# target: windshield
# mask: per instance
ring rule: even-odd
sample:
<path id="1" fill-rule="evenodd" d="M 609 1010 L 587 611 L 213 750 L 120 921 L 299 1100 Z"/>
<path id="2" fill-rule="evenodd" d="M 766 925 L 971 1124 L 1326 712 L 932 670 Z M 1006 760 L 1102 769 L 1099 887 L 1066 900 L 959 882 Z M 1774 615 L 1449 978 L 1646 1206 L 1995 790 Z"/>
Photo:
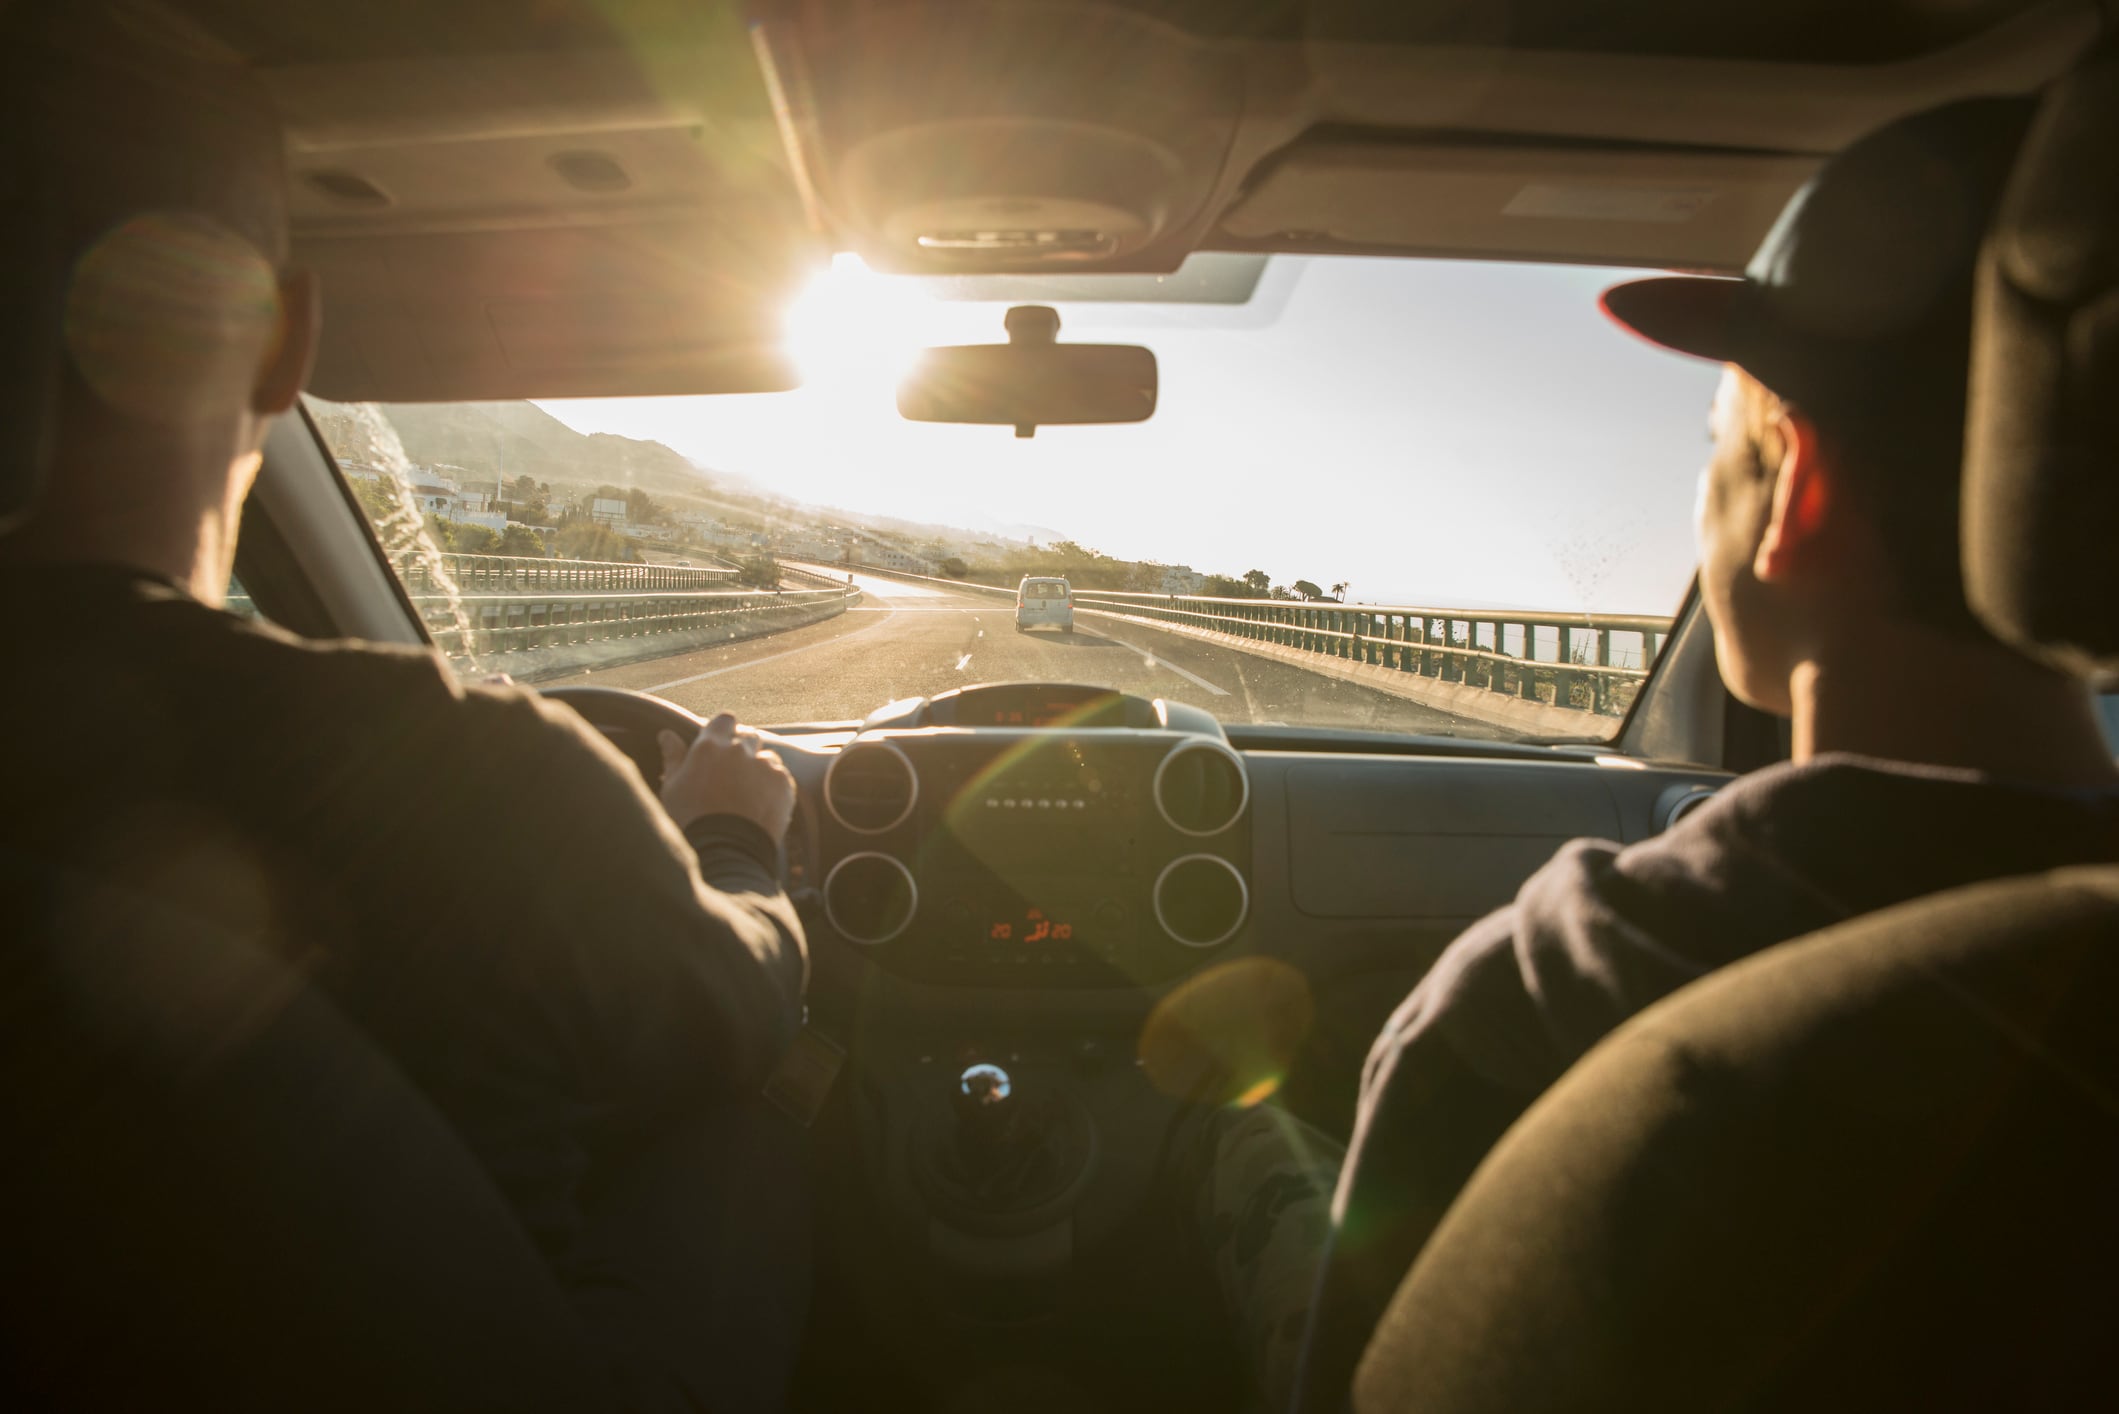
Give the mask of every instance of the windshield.
<path id="1" fill-rule="evenodd" d="M 1692 569 L 1691 504 L 1715 370 L 1644 346 L 1601 317 L 1595 295 L 1627 271 L 1378 258 L 1195 257 L 1178 278 L 1094 277 L 1047 277 L 1030 294 L 1060 311 L 1062 341 L 1143 343 L 1158 357 L 1162 387 L 1153 419 L 1135 425 L 1012 429 L 909 423 L 895 412 L 895 386 L 925 345 L 1001 341 L 1004 311 L 1025 296 L 958 282 L 878 276 L 845 256 L 788 312 L 787 331 L 805 386 L 775 395 L 447 405 L 344 406 L 312 401 L 309 409 L 441 646 L 461 672 L 630 687 L 766 724 L 859 718 L 885 702 L 993 680 L 1079 683 L 1192 702 L 1225 720 L 1506 738 L 1609 737 L 1649 671 Z"/>

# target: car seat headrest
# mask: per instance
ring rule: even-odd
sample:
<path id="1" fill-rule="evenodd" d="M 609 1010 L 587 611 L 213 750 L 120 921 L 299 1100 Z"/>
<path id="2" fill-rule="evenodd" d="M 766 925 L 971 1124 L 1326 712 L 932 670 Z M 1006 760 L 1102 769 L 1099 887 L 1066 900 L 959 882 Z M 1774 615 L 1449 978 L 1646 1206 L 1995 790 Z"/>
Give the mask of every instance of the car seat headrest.
<path id="1" fill-rule="evenodd" d="M 1964 563 L 1968 601 L 1993 632 L 2035 656 L 2077 673 L 2119 669 L 2119 157 L 2119 45 L 2107 44 L 2050 89 L 2022 150 L 2004 204 L 1984 249 L 1978 290 L 1964 478 Z"/>

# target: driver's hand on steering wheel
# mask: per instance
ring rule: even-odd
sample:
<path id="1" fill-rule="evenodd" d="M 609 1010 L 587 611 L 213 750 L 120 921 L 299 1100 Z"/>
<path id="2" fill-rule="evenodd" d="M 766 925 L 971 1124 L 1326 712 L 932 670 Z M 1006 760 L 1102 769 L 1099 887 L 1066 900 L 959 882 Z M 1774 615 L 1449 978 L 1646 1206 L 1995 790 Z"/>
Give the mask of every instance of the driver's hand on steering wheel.
<path id="1" fill-rule="evenodd" d="M 681 830 L 708 815 L 733 814 L 759 825 L 777 843 L 785 839 L 796 797 L 796 782 L 778 756 L 759 750 L 763 739 L 757 730 L 740 726 L 730 713 L 715 715 L 688 748 L 677 733 L 664 730 L 657 735 L 664 766 L 660 800 Z"/>

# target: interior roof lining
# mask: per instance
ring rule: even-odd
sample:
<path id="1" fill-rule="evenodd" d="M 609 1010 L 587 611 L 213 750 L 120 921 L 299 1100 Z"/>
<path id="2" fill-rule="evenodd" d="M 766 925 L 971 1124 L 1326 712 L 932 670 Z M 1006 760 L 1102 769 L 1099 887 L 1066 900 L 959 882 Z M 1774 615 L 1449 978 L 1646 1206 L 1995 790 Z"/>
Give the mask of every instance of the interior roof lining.
<path id="1" fill-rule="evenodd" d="M 1945 6 L 1917 0 L 1751 0 L 1740 8 L 1703 5 L 1696 0 L 1612 0 L 1592 6 L 1577 0 L 1511 0 L 1505 4 L 1406 4 L 1399 0 L 1113 0 L 1109 7 L 1147 16 L 1204 39 L 1423 43 L 1435 47 L 1467 47 L 1504 38 L 1517 47 L 1586 55 L 1649 54 L 1699 58 L 1762 55 L 1778 60 L 1805 57 L 1857 68 L 1899 62 L 1963 43 L 2040 9 L 2045 0 L 1964 0 Z M 181 0 L 239 50 L 265 62 L 298 62 L 336 53 L 381 59 L 409 53 L 476 53 L 508 48 L 554 52 L 624 37 L 642 45 L 667 45 L 713 33 L 731 7 L 650 0 L 543 0 L 538 6 L 447 6 L 431 0 L 368 0 L 356 7 L 303 7 L 280 0 Z M 870 0 L 803 0 L 800 10 L 829 20 L 857 12 Z M 755 8 L 791 11 L 798 6 L 765 4 Z"/>
<path id="2" fill-rule="evenodd" d="M 1633 218 L 1537 211 L 1545 225 L 1513 224 L 1503 180 L 1542 181 L 1541 154 L 1560 183 L 1653 185 L 1652 161 L 1812 161 L 1887 118 L 1970 92 L 2024 91 L 2063 68 L 2100 31 L 2100 0 L 2050 0 L 2018 7 L 1973 40 L 1888 64 L 1860 66 L 1489 48 L 1217 39 L 1243 77 L 1237 124 L 1204 206 L 1158 246 L 1097 269 L 1166 272 L 1191 249 L 1731 270 L 1738 267 L 1781 198 L 1772 173 L 1729 175 L 1712 217 L 1688 231 Z M 425 359 L 446 383 L 462 291 L 421 285 L 432 272 L 382 253 L 482 237 L 521 254 L 520 269 L 569 299 L 615 298 L 669 281 L 645 233 L 666 220 L 735 223 L 745 234 L 724 254 L 744 266 L 772 251 L 821 246 L 800 205 L 754 52 L 694 14 L 652 55 L 612 46 L 610 30 L 581 29 L 566 46 L 522 43 L 500 52 L 443 46 L 409 57 L 265 66 L 260 73 L 286 113 L 296 179 L 319 167 L 340 168 L 400 192 L 397 206 L 356 210 L 309 194 L 295 218 L 296 246 L 339 256 L 366 249 L 400 318 L 365 331 L 371 359 Z M 479 144 L 498 141 L 606 152 L 631 178 L 624 192 L 578 192 L 519 152 L 503 163 Z M 288 0 L 198 0 L 201 5 L 283 23 L 414 25 L 430 0 L 383 0 L 333 21 Z M 1224 230 L 1288 164 L 1332 146 L 1383 158 L 1375 184 L 1362 186 L 1363 161 L 1319 168 L 1248 208 L 1249 231 Z M 609 231 L 614 258 L 554 264 L 541 258 L 572 232 Z M 554 11 L 627 10 L 637 0 L 553 0 Z M 1465 156 L 1498 159 L 1490 177 L 1456 169 Z M 987 268 L 984 262 L 935 260 L 925 274 Z M 689 154 L 648 134 L 682 129 Z M 616 365 L 599 371 L 599 390 L 625 382 Z M 833 241 L 859 246 L 867 236 L 844 225 Z"/>
<path id="3" fill-rule="evenodd" d="M 2054 4 L 1972 44 L 1915 59 L 1871 67 L 1495 49 L 1237 41 L 1255 95 L 1269 75 L 1314 91 L 1319 120 L 1382 129 L 1408 124 L 1401 115 L 1434 103 L 1438 86 L 1476 95 L 1466 114 L 1476 119 L 1516 97 L 1560 89 L 1581 114 L 1563 127 L 1531 125 L 1519 131 L 1599 137 L 1594 111 L 1601 100 L 1628 114 L 1628 130 L 1609 133 L 1611 140 L 1657 141 L 1636 131 L 1635 113 L 1655 99 L 1741 103 L 1765 116 L 1790 117 L 1803 107 L 1844 102 L 1859 109 L 1937 101 L 1961 92 L 2029 89 L 2056 72 L 2095 37 L 2102 21 L 2095 0 L 2055 0 Z M 601 49 L 564 54 L 522 53 L 261 68 L 258 75 L 279 101 L 296 152 L 388 144 L 585 133 L 611 129 L 770 121 L 736 103 L 711 102 L 701 89 L 649 83 L 625 51 Z M 708 71 L 729 61 L 727 50 L 715 46 L 660 65 L 666 72 Z M 1691 113 L 1667 111 L 1664 140 L 1675 141 L 1694 123 Z M 500 102 L 495 86 L 516 88 L 521 98 Z"/>

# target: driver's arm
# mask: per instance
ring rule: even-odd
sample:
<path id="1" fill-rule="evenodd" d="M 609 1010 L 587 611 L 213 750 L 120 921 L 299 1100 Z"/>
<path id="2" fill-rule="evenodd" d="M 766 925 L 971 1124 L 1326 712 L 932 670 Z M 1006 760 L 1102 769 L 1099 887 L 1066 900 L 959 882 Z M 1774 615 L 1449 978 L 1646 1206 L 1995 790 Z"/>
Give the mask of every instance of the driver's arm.
<path id="1" fill-rule="evenodd" d="M 755 1095 L 801 1025 L 806 959 L 802 930 L 777 878 L 777 839 L 760 823 L 723 811 L 690 821 L 703 849 L 697 853 L 625 758 L 569 711 L 516 692 L 472 692 L 480 749 L 465 767 L 507 793 L 485 805 L 475 828 L 451 829 L 469 848 L 446 866 L 465 870 L 478 915 L 464 925 L 490 957 L 488 993 L 474 1014 L 457 1019 L 450 1073 L 436 1078 L 440 1098 L 549 1258 L 562 1268 L 582 1224 L 585 1183 L 703 1108 Z"/>
<path id="2" fill-rule="evenodd" d="M 681 827 L 698 871 L 666 896 L 654 884 L 670 879 L 656 860 L 637 935 L 578 958 L 588 995 L 605 1001 L 568 1025 L 597 1046 L 607 1097 L 586 1093 L 588 1125 L 520 1158 L 580 1163 L 577 1182 L 551 1189 L 555 1266 L 584 1323 L 608 1355 L 627 1410 L 765 1410 L 783 1407 L 806 1307 L 809 1241 L 805 1147 L 799 1127 L 760 1098 L 759 1087 L 801 1020 L 802 937 L 781 885 L 780 853 L 796 796 L 793 779 L 756 733 L 717 716 L 690 746 L 666 733 L 659 836 Z M 688 907 L 718 928 L 687 932 L 680 922 Z"/>

